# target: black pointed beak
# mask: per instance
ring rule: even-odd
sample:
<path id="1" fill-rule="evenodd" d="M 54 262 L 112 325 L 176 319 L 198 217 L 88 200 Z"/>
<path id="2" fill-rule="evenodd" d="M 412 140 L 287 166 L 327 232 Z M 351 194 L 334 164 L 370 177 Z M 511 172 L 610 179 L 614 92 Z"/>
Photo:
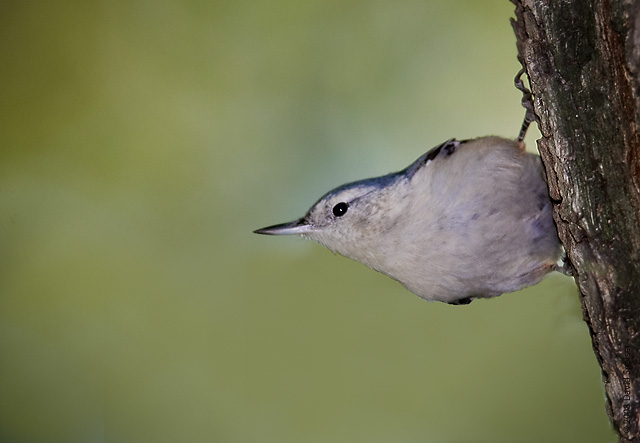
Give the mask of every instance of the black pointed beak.
<path id="1" fill-rule="evenodd" d="M 270 235 L 288 235 L 303 234 L 311 231 L 311 227 L 304 218 L 300 219 L 292 222 L 274 225 L 252 231 L 257 234 Z"/>

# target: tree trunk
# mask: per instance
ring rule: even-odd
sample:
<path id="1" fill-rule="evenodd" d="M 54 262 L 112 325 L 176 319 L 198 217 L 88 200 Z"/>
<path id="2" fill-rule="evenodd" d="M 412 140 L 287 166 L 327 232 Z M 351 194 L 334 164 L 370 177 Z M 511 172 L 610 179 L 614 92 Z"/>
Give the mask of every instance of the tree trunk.
<path id="1" fill-rule="evenodd" d="M 546 170 L 551 196 L 555 204 L 554 217 L 579 289 L 584 319 L 589 328 L 596 357 L 601 367 L 606 395 L 606 411 L 622 441 L 640 441 L 640 134 L 640 0 L 511 0 L 516 6 L 516 19 L 512 23 L 516 34 L 519 57 L 528 75 L 534 98 L 534 108 L 542 136 L 538 145 Z"/>

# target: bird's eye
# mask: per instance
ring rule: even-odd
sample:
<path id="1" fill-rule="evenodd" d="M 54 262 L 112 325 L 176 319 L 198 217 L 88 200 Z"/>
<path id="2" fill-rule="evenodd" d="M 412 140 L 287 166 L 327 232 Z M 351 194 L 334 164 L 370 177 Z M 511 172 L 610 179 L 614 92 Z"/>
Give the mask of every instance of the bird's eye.
<path id="1" fill-rule="evenodd" d="M 334 216 L 339 217 L 340 217 L 346 213 L 348 208 L 348 204 L 344 202 L 340 202 L 333 207 L 333 212 Z"/>

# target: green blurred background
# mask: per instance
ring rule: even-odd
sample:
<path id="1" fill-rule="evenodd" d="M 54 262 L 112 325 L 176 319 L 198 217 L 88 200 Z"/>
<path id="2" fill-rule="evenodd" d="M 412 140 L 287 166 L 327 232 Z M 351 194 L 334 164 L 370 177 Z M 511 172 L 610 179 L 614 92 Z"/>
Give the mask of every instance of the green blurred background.
<path id="1" fill-rule="evenodd" d="M 400 169 L 442 140 L 493 134 L 515 137 L 524 112 L 512 80 L 519 67 L 509 18 L 514 8 L 508 1 L 228 1 L 131 1 L 1 2 L 0 9 L 0 442 L 275 442 L 616 441 L 606 419 L 600 375 L 572 280 L 556 275 L 522 292 L 458 307 L 422 301 L 391 280 L 305 240 L 256 236 L 251 230 L 298 217 L 324 192 L 342 183 Z"/>

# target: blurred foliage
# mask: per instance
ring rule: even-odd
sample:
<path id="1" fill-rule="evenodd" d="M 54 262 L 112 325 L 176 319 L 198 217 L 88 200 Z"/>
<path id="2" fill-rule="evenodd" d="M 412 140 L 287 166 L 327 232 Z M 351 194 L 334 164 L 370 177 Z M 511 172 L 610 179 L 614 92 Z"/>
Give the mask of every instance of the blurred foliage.
<path id="1" fill-rule="evenodd" d="M 572 280 L 555 275 L 534 288 L 460 308 L 421 301 L 392 280 L 303 240 L 253 236 L 251 229 L 299 217 L 316 198 L 337 184 L 400 169 L 442 140 L 492 134 L 516 136 L 523 113 L 512 79 L 519 67 L 509 20 L 513 8 L 507 1 L 235 1 L 165 0 L 153 2 L 3 2 L 0 6 L 0 355 L 0 442 L 268 442 L 615 441 L 605 416 L 602 384 Z"/>

